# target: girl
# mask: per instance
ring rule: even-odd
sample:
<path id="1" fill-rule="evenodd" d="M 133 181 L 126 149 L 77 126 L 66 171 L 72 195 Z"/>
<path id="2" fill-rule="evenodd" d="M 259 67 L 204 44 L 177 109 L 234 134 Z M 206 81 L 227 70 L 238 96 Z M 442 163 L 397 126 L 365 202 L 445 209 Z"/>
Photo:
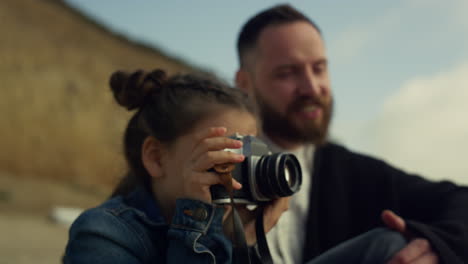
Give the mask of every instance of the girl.
<path id="1" fill-rule="evenodd" d="M 147 73 L 139 71 L 132 73 L 117 72 L 112 75 L 110 85 L 117 103 L 129 110 L 137 110 L 129 122 L 124 135 L 124 150 L 129 168 L 127 175 L 115 190 L 112 198 L 96 208 L 85 211 L 72 225 L 64 259 L 66 263 L 232 263 L 232 243 L 223 235 L 223 222 L 226 214 L 224 208 L 211 203 L 210 185 L 221 184 L 220 176 L 210 170 L 215 164 L 238 163 L 244 160 L 244 156 L 223 150 L 240 148 L 242 142 L 226 137 L 237 132 L 246 135 L 256 135 L 256 122 L 246 98 L 239 90 L 226 87 L 214 80 L 199 78 L 189 75 L 179 75 L 169 78 L 160 69 Z M 270 230 L 287 207 L 287 198 L 281 198 L 264 208 L 264 231 Z M 255 244 L 254 220 L 244 223 L 246 239 L 249 245 Z M 346 245 L 329 256 L 325 255 L 325 260 L 337 260 L 346 250 L 354 252 L 359 250 Z M 239 190 L 242 186 L 237 181 L 232 180 L 232 187 Z M 373 236 L 364 241 L 376 240 Z"/>
<path id="2" fill-rule="evenodd" d="M 217 164 L 242 162 L 245 156 L 222 150 L 241 148 L 241 142 L 225 136 L 238 132 L 245 135 L 256 134 L 256 122 L 244 95 L 238 90 L 227 87 L 215 81 L 188 75 L 179 75 L 168 79 L 164 71 L 156 70 L 149 73 L 138 71 L 131 74 L 117 72 L 112 75 L 110 85 L 117 103 L 129 110 L 137 110 L 129 122 L 124 137 L 124 150 L 130 171 L 113 193 L 113 198 L 96 208 L 84 212 L 72 225 L 64 261 L 72 263 L 181 263 L 187 260 L 191 263 L 227 263 L 231 260 L 231 244 L 223 234 L 222 224 L 224 208 L 211 204 L 209 186 L 221 183 L 217 174 L 207 171 Z M 284 203 L 277 202 L 277 207 L 272 206 L 269 214 L 279 215 L 284 209 Z M 246 226 L 247 240 L 252 241 L 254 235 L 251 223 L 250 231 Z M 231 184 L 235 190 L 242 187 L 234 179 Z"/>

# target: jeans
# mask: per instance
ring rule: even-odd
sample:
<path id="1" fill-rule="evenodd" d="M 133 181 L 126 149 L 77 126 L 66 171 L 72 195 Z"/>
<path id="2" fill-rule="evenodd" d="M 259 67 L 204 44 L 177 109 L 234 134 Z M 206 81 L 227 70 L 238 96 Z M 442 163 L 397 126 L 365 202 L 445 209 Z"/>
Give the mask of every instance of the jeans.
<path id="1" fill-rule="evenodd" d="M 405 239 L 400 233 L 384 228 L 377 228 L 342 243 L 320 255 L 307 263 L 308 264 L 332 264 L 337 263 L 358 264 L 374 264 L 385 263 L 390 260 L 393 255 L 406 246 L 407 243 Z"/>

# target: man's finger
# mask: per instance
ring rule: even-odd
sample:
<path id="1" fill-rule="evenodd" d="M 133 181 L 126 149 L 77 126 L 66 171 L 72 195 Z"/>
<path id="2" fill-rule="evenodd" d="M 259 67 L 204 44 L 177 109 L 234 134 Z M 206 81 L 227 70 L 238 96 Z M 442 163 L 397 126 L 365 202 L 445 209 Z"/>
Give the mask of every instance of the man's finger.
<path id="1" fill-rule="evenodd" d="M 399 216 L 392 211 L 390 210 L 384 210 L 381 215 L 382 220 L 385 224 L 388 227 L 400 233 L 405 234 L 406 232 L 406 224 L 404 220 Z"/>
<path id="2" fill-rule="evenodd" d="M 436 253 L 435 253 L 431 251 L 425 254 L 412 262 L 410 263 L 413 264 L 437 264 L 439 263 L 439 259 Z"/>
<path id="3" fill-rule="evenodd" d="M 411 241 L 407 246 L 398 252 L 393 257 L 388 263 L 388 264 L 392 264 L 411 263 L 424 255 L 428 253 L 432 253 L 430 244 L 429 243 L 426 239 L 416 239 L 412 241 Z"/>

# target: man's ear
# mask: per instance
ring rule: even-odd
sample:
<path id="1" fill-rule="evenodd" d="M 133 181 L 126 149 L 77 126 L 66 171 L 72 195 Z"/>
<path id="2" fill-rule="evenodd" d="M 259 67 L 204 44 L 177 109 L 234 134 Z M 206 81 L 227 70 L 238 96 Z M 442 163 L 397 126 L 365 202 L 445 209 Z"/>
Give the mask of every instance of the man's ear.
<path id="1" fill-rule="evenodd" d="M 142 146 L 141 155 L 143 165 L 151 177 L 157 178 L 163 176 L 163 172 L 161 164 L 162 145 L 156 138 L 149 136 L 144 141 Z"/>
<path id="2" fill-rule="evenodd" d="M 252 86 L 251 80 L 248 72 L 244 69 L 240 68 L 237 72 L 235 78 L 236 87 L 240 89 L 244 92 L 249 95 L 251 94 L 252 90 L 251 86 Z"/>

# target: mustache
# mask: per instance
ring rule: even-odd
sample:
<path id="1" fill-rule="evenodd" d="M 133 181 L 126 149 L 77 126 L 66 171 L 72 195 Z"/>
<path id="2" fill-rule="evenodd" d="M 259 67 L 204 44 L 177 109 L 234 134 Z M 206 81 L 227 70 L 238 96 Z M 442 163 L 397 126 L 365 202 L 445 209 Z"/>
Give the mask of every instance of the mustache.
<path id="1" fill-rule="evenodd" d="M 308 96 L 301 96 L 294 99 L 294 101 L 289 104 L 287 108 L 287 112 L 293 112 L 301 110 L 304 106 L 311 105 L 313 105 L 319 107 L 323 109 L 327 106 L 325 98 L 314 97 Z"/>

